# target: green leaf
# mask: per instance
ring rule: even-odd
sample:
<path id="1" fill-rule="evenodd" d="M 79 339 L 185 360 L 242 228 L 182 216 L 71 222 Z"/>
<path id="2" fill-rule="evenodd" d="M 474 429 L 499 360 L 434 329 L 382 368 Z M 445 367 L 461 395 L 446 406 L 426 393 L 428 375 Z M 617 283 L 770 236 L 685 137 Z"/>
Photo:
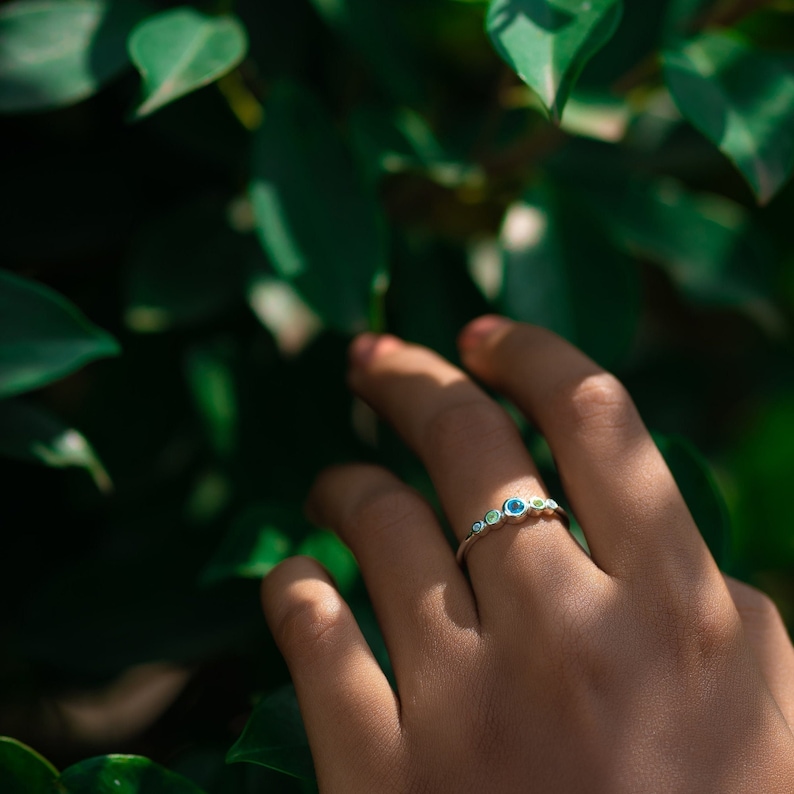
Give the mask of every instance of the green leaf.
<path id="1" fill-rule="evenodd" d="M 11 113 L 47 110 L 75 103 L 88 97 L 128 66 L 126 40 L 130 30 L 145 15 L 145 8 L 130 0 L 22 0 L 0 7 L 0 112 Z"/>
<path id="2" fill-rule="evenodd" d="M 296 524 L 295 511 L 272 505 L 256 505 L 248 508 L 233 521 L 220 546 L 201 575 L 201 584 L 208 585 L 233 577 L 252 578 L 262 578 L 277 564 L 288 557 L 292 551 L 292 544 L 289 535 L 283 530 Z M 296 522 L 303 528 L 305 523 L 299 515 Z"/>
<path id="3" fill-rule="evenodd" d="M 724 499 L 713 475 L 708 462 L 690 441 L 682 437 L 654 434 L 654 439 L 671 471 L 693 517 L 716 562 L 721 569 L 725 569 L 729 563 L 729 552 L 731 532 L 729 513 Z"/>
<path id="4" fill-rule="evenodd" d="M 5 794 L 54 794 L 58 771 L 45 759 L 29 747 L 12 738 L 0 736 L 0 790 Z"/>
<path id="5" fill-rule="evenodd" d="M 238 404 L 237 385 L 230 365 L 233 351 L 220 340 L 216 345 L 193 348 L 186 357 L 186 373 L 194 401 L 207 429 L 207 433 L 217 454 L 224 459 L 228 459 L 236 447 L 238 430 Z"/>
<path id="6" fill-rule="evenodd" d="M 636 271 L 612 244 L 592 217 L 583 211 L 566 196 L 540 184 L 528 192 L 522 200 L 509 208 L 501 234 L 503 277 L 498 303 L 504 312 L 515 319 L 544 326 L 567 338 L 605 366 L 612 366 L 625 355 L 634 337 L 639 313 L 639 290 Z"/>
<path id="7" fill-rule="evenodd" d="M 622 188 L 591 191 L 592 206 L 613 233 L 613 238 L 634 254 L 639 254 L 659 264 L 690 301 L 702 305 L 735 307 L 743 311 L 772 332 L 779 330 L 784 321 L 772 300 L 770 264 L 775 258 L 769 242 L 753 224 L 747 211 L 739 205 L 715 194 L 694 194 L 673 180 L 633 183 Z"/>
<path id="8" fill-rule="evenodd" d="M 334 578 L 340 591 L 344 593 L 349 591 L 358 578 L 358 568 L 355 558 L 350 550 L 334 533 L 327 531 L 320 531 L 312 534 L 303 541 L 297 550 L 298 554 L 313 557 L 326 567 Z"/>
<path id="9" fill-rule="evenodd" d="M 45 412 L 21 402 L 5 400 L 0 402 L 0 454 L 27 461 L 35 461 L 55 468 L 76 467 L 82 468 L 90 473 L 99 489 L 105 492 L 112 491 L 112 484 L 108 475 L 93 449 L 82 434 Z"/>
<path id="10" fill-rule="evenodd" d="M 244 272 L 246 259 L 257 250 L 253 235 L 243 235 L 232 228 L 227 218 L 226 201 L 212 197 L 202 197 L 190 201 L 171 212 L 161 212 L 143 227 L 132 244 L 127 262 L 126 277 L 127 296 L 125 318 L 128 326 L 139 332 L 156 332 L 205 320 L 232 306 L 236 300 L 242 302 L 245 290 Z"/>
<path id="11" fill-rule="evenodd" d="M 134 113 L 139 118 L 147 115 L 183 96 L 214 81 L 231 70 L 242 61 L 247 49 L 247 38 L 244 26 L 234 15 L 210 16 L 189 7 L 181 7 L 159 13 L 143 21 L 131 34 L 128 44 L 130 57 L 142 75 L 144 100 Z"/>
<path id="12" fill-rule="evenodd" d="M 146 758 L 129 755 L 109 755 L 87 759 L 68 768 L 61 774 L 60 785 L 68 794 L 203 794 L 202 790 L 189 780 Z"/>
<path id="13" fill-rule="evenodd" d="M 98 358 L 117 355 L 120 351 L 118 344 L 105 332 L 92 325 L 74 306 L 50 289 L 4 272 L 0 271 L 0 398 L 40 387 L 73 372 L 89 362 Z"/>
<path id="14" fill-rule="evenodd" d="M 790 54 L 766 52 L 757 49 L 749 42 L 733 33 L 711 32 L 664 53 L 663 60 L 665 80 L 681 113 L 733 162 L 748 182 L 761 204 L 767 203 L 789 178 L 794 167 L 794 136 L 790 133 L 794 125 L 794 58 Z"/>
<path id="15" fill-rule="evenodd" d="M 573 86 L 585 64 L 613 35 L 620 21 L 622 6 L 621 0 L 493 0 L 488 10 L 486 21 L 487 30 L 498 53 L 528 86 L 537 93 L 549 115 L 555 122 L 559 122 L 565 104 Z"/>
<path id="16" fill-rule="evenodd" d="M 282 277 L 290 281 L 327 324 L 346 331 L 360 330 L 366 327 L 374 281 L 385 269 L 385 255 L 380 214 L 375 196 L 362 186 L 347 151 L 321 106 L 306 90 L 281 82 L 274 88 L 267 105 L 265 121 L 255 135 L 253 169 L 250 192 L 259 238 L 274 267 Z"/>
<path id="17" fill-rule="evenodd" d="M 248 762 L 262 765 L 305 780 L 315 779 L 314 767 L 294 688 L 286 686 L 263 698 L 255 707 L 241 735 L 227 755 L 227 763 Z"/>
<path id="18" fill-rule="evenodd" d="M 363 171 L 371 182 L 376 182 L 383 174 L 416 171 L 425 173 L 433 180 L 445 186 L 458 186 L 467 181 L 482 181 L 483 175 L 477 168 L 455 160 L 444 149 L 436 138 L 424 117 L 406 107 L 389 111 L 371 108 L 357 108 L 349 119 L 350 136 Z"/>
<path id="19" fill-rule="evenodd" d="M 794 563 L 794 503 L 786 497 L 791 487 L 791 472 L 794 468 L 794 392 L 791 386 L 763 402 L 757 402 L 747 426 L 742 428 L 738 441 L 729 452 L 727 464 L 732 478 L 731 506 L 736 520 L 736 562 L 756 571 L 779 570 L 789 581 Z M 779 371 L 783 373 L 789 362 L 781 360 Z"/>

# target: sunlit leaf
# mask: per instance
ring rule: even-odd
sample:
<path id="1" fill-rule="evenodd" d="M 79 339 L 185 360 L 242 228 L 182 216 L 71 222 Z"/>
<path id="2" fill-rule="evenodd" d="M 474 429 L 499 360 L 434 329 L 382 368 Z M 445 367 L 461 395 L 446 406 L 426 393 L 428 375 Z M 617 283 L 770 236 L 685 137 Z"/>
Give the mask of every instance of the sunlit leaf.
<path id="1" fill-rule="evenodd" d="M 146 758 L 129 755 L 108 755 L 88 759 L 73 765 L 63 771 L 59 782 L 61 789 L 69 794 L 204 794 L 200 788 L 187 779 Z"/>
<path id="2" fill-rule="evenodd" d="M 794 168 L 794 136 L 790 133 L 794 125 L 794 55 L 762 51 L 732 32 L 709 32 L 664 54 L 664 76 L 676 103 L 683 114 L 736 165 L 762 204 L 767 203 L 788 179 Z"/>
<path id="3" fill-rule="evenodd" d="M 12 738 L 0 736 L 0 790 L 5 794 L 55 794 L 55 786 L 59 772 L 45 759 L 31 748 Z"/>
<path id="4" fill-rule="evenodd" d="M 106 492 L 112 490 L 112 483 L 101 462 L 89 443 L 81 433 L 41 410 L 21 402 L 5 400 L 0 402 L 0 454 L 23 460 L 39 462 L 55 468 L 79 467 L 89 472 L 100 489 Z"/>
<path id="5" fill-rule="evenodd" d="M 311 534 L 298 546 L 297 553 L 315 558 L 328 569 L 334 578 L 340 591 L 344 593 L 349 589 L 358 577 L 358 568 L 353 554 L 334 533 L 321 531 Z"/>
<path id="6" fill-rule="evenodd" d="M 248 508 L 233 521 L 220 546 L 201 575 L 201 583 L 207 585 L 232 577 L 261 578 L 292 552 L 292 543 L 285 529 L 299 524 L 302 529 L 305 523 L 300 515 L 296 518 L 294 511 L 277 506 L 260 505 Z"/>
<path id="7" fill-rule="evenodd" d="M 92 360 L 119 354 L 119 346 L 107 333 L 94 326 L 71 304 L 55 292 L 43 286 L 0 271 L 0 398 L 43 386 L 76 370 Z"/>
<path id="8" fill-rule="evenodd" d="M 500 236 L 504 274 L 497 302 L 504 312 L 513 318 L 544 326 L 572 341 L 605 366 L 613 365 L 625 355 L 633 339 L 639 313 L 639 292 L 636 272 L 605 235 L 594 219 L 564 196 L 545 186 L 538 186 L 527 192 L 522 200 L 509 207 Z"/>
<path id="9" fill-rule="evenodd" d="M 135 28 L 129 39 L 129 51 L 130 57 L 142 75 L 144 100 L 134 113 L 138 117 L 145 116 L 183 96 L 214 81 L 234 68 L 245 56 L 247 45 L 245 28 L 235 16 L 210 16 L 189 7 L 181 7 L 162 12 L 147 19 Z"/>
<path id="10" fill-rule="evenodd" d="M 254 763 L 281 771 L 291 776 L 312 781 L 315 776 L 313 763 L 294 688 L 289 686 L 278 690 L 262 699 L 255 707 L 241 735 L 227 755 L 227 763 L 245 762 Z"/>
<path id="11" fill-rule="evenodd" d="M 385 269 L 385 255 L 379 210 L 375 196 L 362 186 L 354 169 L 349 154 L 319 103 L 305 90 L 282 82 L 274 88 L 267 105 L 265 122 L 255 135 L 253 169 L 250 191 L 259 238 L 273 265 L 281 276 L 289 280 L 327 323 L 343 330 L 362 329 L 366 326 L 373 285 L 377 274 Z"/>
<path id="12" fill-rule="evenodd" d="M 47 110 L 77 102 L 90 96 L 129 65 L 126 47 L 127 34 L 146 12 L 145 8 L 132 0 L 21 0 L 0 6 L 0 112 L 9 113 Z"/>
<path id="13" fill-rule="evenodd" d="M 565 104 L 575 82 L 585 64 L 613 35 L 619 22 L 622 8 L 621 0 L 493 0 L 488 10 L 486 25 L 492 41 L 499 54 L 538 95 L 552 119 L 559 122 Z"/>

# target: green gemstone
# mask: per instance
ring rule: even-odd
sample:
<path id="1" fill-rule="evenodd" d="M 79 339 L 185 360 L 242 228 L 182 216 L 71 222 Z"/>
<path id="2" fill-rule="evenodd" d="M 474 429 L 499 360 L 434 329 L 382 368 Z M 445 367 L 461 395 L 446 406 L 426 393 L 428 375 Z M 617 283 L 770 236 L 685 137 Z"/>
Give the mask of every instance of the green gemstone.
<path id="1" fill-rule="evenodd" d="M 546 504 L 544 499 L 537 497 L 533 497 L 530 501 L 531 507 L 536 510 L 541 510 L 545 509 Z"/>
<path id="2" fill-rule="evenodd" d="M 485 522 L 489 525 L 494 525 L 498 523 L 502 517 L 500 511 L 494 509 L 488 512 L 485 516 Z"/>

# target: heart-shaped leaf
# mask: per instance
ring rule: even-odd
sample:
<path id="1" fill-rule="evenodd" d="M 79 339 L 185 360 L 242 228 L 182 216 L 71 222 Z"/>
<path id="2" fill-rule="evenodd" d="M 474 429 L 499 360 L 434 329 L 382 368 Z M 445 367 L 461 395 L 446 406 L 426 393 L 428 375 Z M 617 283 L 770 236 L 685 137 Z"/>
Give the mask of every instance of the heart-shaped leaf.
<path id="1" fill-rule="evenodd" d="M 19 401 L 0 401 L 0 454 L 15 458 L 43 463 L 48 466 L 59 468 L 74 467 L 84 468 L 90 473 L 99 489 L 106 492 L 112 490 L 112 484 L 103 466 L 89 443 L 81 433 L 41 410 Z"/>
<path id="2" fill-rule="evenodd" d="M 565 104 L 573 86 L 585 64 L 613 35 L 620 20 L 622 9 L 621 0 L 493 0 L 487 12 L 486 26 L 492 41 L 500 55 L 527 85 L 535 91 L 552 119 L 559 122 Z"/>
<path id="3" fill-rule="evenodd" d="M 143 77 L 144 100 L 134 113 L 140 118 L 187 94 L 212 82 L 233 69 L 244 58 L 247 48 L 247 38 L 245 28 L 235 16 L 209 16 L 187 6 L 162 12 L 147 19 L 135 28 L 129 39 L 129 55 Z"/>
<path id="4" fill-rule="evenodd" d="M 385 255 L 379 209 L 375 195 L 363 187 L 353 166 L 351 158 L 322 107 L 307 91 L 291 84 L 281 83 L 274 88 L 266 107 L 265 121 L 255 136 L 253 170 L 250 193 L 259 238 L 274 267 L 282 277 L 292 282 L 306 300 L 328 324 L 345 331 L 361 330 L 366 327 L 375 277 L 385 270 Z"/>
<path id="5" fill-rule="evenodd" d="M 39 387 L 65 376 L 92 360 L 119 354 L 119 345 L 107 333 L 94 326 L 70 303 L 50 289 L 4 272 L 0 272 L 0 398 Z"/>
<path id="6" fill-rule="evenodd" d="M 767 203 L 788 179 L 794 167 L 794 55 L 762 51 L 735 33 L 709 32 L 675 49 L 668 50 L 663 57 L 665 80 L 682 114 L 732 161 L 744 176 L 761 204 Z"/>
<path id="7" fill-rule="evenodd" d="M 259 764 L 305 780 L 315 779 L 314 767 L 294 688 L 286 686 L 263 698 L 255 707 L 241 735 L 227 755 L 227 763 L 246 762 Z"/>
<path id="8" fill-rule="evenodd" d="M 45 759 L 29 747 L 12 738 L 0 736 L 0 790 L 5 794 L 54 794 L 58 771 Z"/>
<path id="9" fill-rule="evenodd" d="M 133 0 L 22 0 L 0 7 L 0 112 L 9 113 L 46 110 L 74 103 L 90 96 L 129 65 L 125 42 L 129 32 L 146 13 L 144 8 Z"/>

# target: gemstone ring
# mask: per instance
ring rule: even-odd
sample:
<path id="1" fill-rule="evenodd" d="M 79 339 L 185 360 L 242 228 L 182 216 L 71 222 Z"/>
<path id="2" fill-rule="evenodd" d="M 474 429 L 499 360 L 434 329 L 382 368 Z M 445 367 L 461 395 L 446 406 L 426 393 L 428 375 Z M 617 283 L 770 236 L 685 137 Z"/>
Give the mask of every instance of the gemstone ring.
<path id="1" fill-rule="evenodd" d="M 521 523 L 532 517 L 555 514 L 561 519 L 568 529 L 570 525 L 569 517 L 563 508 L 553 499 L 533 496 L 528 499 L 517 497 L 511 497 L 505 501 L 501 509 L 490 509 L 481 520 L 474 522 L 469 532 L 459 546 L 456 556 L 457 561 L 460 565 L 464 565 L 466 557 L 472 545 L 491 530 L 496 529 L 507 523 L 516 524 Z"/>

